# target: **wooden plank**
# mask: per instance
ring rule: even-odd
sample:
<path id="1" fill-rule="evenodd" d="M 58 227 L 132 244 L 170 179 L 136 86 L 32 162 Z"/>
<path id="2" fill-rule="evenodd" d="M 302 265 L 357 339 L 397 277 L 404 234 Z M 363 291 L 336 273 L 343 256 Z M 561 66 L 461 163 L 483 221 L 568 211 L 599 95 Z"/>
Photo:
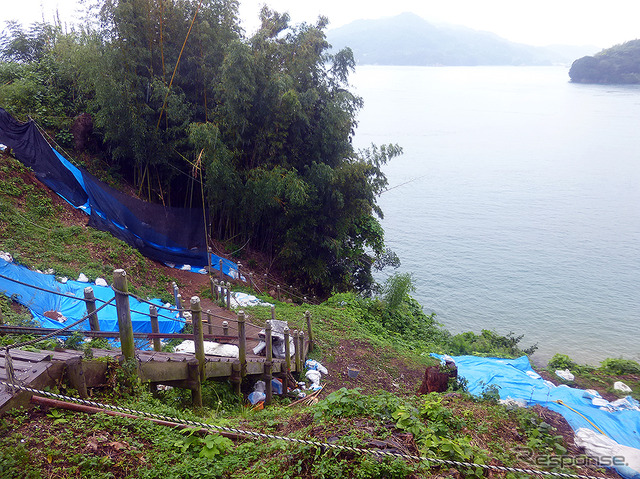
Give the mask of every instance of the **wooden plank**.
<path id="1" fill-rule="evenodd" d="M 64 350 L 62 351 L 53 351 L 52 357 L 51 359 L 55 361 L 64 361 L 75 358 L 82 358 L 84 354 L 80 351 L 68 350 Z"/>
<path id="2" fill-rule="evenodd" d="M 152 361 L 139 364 L 140 375 L 140 379 L 144 381 L 159 382 L 177 380 L 184 380 L 188 378 L 188 370 L 186 361 L 179 361 L 159 362 Z"/>
<path id="3" fill-rule="evenodd" d="M 36 362 L 45 361 L 50 359 L 52 355 L 52 351 L 41 352 L 37 353 L 30 351 L 26 351 L 18 349 L 11 349 L 10 354 L 13 359 L 26 360 L 24 361 Z M 0 351 L 0 357 L 4 358 L 6 352 L 5 348 Z"/>

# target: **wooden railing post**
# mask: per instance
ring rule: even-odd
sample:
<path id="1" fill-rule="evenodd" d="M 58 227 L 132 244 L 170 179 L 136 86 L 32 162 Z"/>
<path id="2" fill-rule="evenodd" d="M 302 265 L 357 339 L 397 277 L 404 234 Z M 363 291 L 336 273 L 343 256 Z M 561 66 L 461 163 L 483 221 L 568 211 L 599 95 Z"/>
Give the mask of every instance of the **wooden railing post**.
<path id="1" fill-rule="evenodd" d="M 289 387 L 288 380 L 290 373 L 291 368 L 291 364 L 290 335 L 290 331 L 288 327 L 285 327 L 284 330 L 285 352 L 285 371 L 283 379 L 283 391 L 286 395 Z"/>
<path id="2" fill-rule="evenodd" d="M 240 374 L 241 379 L 245 377 L 247 372 L 246 349 L 246 336 L 245 319 L 245 315 L 244 311 L 239 311 L 237 320 L 238 322 L 238 334 L 239 358 L 241 367 Z"/>
<path id="3" fill-rule="evenodd" d="M 280 301 L 281 301 L 281 289 L 280 285 L 277 285 L 276 290 L 277 288 L 277 300 Z"/>
<path id="4" fill-rule="evenodd" d="M 310 311 L 306 310 L 305 315 L 307 328 L 307 332 L 309 345 L 309 352 L 311 352 L 313 348 L 313 337 L 311 323 L 311 315 Z"/>
<path id="5" fill-rule="evenodd" d="M 178 294 L 177 297 L 177 301 L 176 305 L 178 309 L 178 313 L 180 318 L 184 318 L 184 310 L 182 304 L 182 298 L 181 294 Z"/>
<path id="6" fill-rule="evenodd" d="M 212 297 L 212 299 L 216 300 L 216 295 L 215 286 L 216 288 L 215 282 L 212 276 L 209 276 L 210 289 Z"/>
<path id="7" fill-rule="evenodd" d="M 263 275 L 263 288 L 265 293 L 269 292 L 268 291 L 268 277 L 266 273 L 264 274 Z"/>
<path id="8" fill-rule="evenodd" d="M 304 343 L 305 339 L 304 331 L 300 330 L 298 335 L 300 346 L 300 362 L 301 366 L 300 370 L 301 372 L 304 367 L 306 359 L 306 355 L 304 349 L 305 341 Z"/>
<path id="9" fill-rule="evenodd" d="M 219 279 L 222 283 L 224 277 L 223 268 L 223 262 L 222 258 L 220 258 L 219 263 Z"/>
<path id="10" fill-rule="evenodd" d="M 214 333 L 214 327 L 212 315 L 210 310 L 207 310 L 206 313 L 207 320 L 208 332 L 209 335 L 213 335 Z"/>
<path id="11" fill-rule="evenodd" d="M 226 307 L 229 311 L 231 308 L 231 286 L 230 282 L 227 282 L 226 302 Z"/>
<path id="12" fill-rule="evenodd" d="M 123 269 L 116 269 L 113 274 L 113 284 L 115 292 L 117 316 L 120 340 L 121 344 L 121 350 L 126 361 L 135 359 L 135 344 L 134 340 L 130 309 L 128 290 L 128 285 L 126 273 Z"/>
<path id="13" fill-rule="evenodd" d="M 237 265 L 237 279 L 239 284 L 243 283 L 242 282 L 242 277 L 241 273 L 242 265 L 243 264 L 239 263 Z"/>
<path id="14" fill-rule="evenodd" d="M 172 282 L 172 283 L 174 298 L 177 310 L 180 318 L 183 318 L 183 314 L 181 306 L 181 295 L 179 294 L 179 290 L 177 285 L 176 282 Z"/>
<path id="15" fill-rule="evenodd" d="M 216 278 L 213 283 L 214 285 L 214 298 L 216 302 L 220 300 L 219 282 Z"/>
<path id="16" fill-rule="evenodd" d="M 100 331 L 99 321 L 97 316 L 96 309 L 94 292 L 92 287 L 84 287 L 84 297 L 86 301 L 86 307 L 91 331 Z"/>
<path id="17" fill-rule="evenodd" d="M 223 321 L 222 325 L 223 329 L 223 336 L 229 336 L 229 325 L 228 321 Z"/>
<path id="18" fill-rule="evenodd" d="M 276 319 L 275 306 L 276 305 L 271 305 L 271 319 L 274 320 Z"/>
<path id="19" fill-rule="evenodd" d="M 152 331 L 154 333 L 159 334 L 159 329 L 158 314 L 157 309 L 155 305 L 150 305 L 149 308 L 150 319 Z M 153 343 L 154 351 L 160 352 L 162 350 L 161 341 L 159 337 L 153 339 Z"/>
<path id="20" fill-rule="evenodd" d="M 294 357 L 294 361 L 296 372 L 299 375 L 301 372 L 301 368 L 300 357 L 301 355 L 299 345 L 298 335 L 298 331 L 297 330 L 293 330 L 293 340 L 295 348 Z"/>
<path id="21" fill-rule="evenodd" d="M 265 327 L 266 355 L 266 359 L 264 368 L 265 376 L 266 389 L 265 390 L 266 397 L 265 401 L 265 405 L 270 405 L 272 401 L 272 393 L 273 395 L 272 386 L 272 360 L 273 356 L 272 345 L 272 329 L 271 325 L 267 320 Z"/>
<path id="22" fill-rule="evenodd" d="M 194 332 L 195 357 L 198 361 L 200 382 L 202 382 L 206 379 L 205 374 L 205 363 L 204 336 L 200 298 L 197 296 L 193 296 L 190 301 L 193 328 Z"/>

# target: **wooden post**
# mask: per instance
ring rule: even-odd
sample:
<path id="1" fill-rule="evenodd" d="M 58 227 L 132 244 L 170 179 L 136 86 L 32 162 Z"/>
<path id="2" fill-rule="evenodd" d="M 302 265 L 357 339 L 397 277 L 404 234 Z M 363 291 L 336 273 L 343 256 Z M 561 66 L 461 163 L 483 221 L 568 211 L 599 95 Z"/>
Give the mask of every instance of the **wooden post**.
<path id="1" fill-rule="evenodd" d="M 223 329 L 223 336 L 229 336 L 229 325 L 228 321 L 223 321 L 222 325 Z"/>
<path id="2" fill-rule="evenodd" d="M 4 323 L 3 317 L 1 309 L 0 310 L 0 325 L 3 325 Z"/>
<path id="3" fill-rule="evenodd" d="M 231 285 L 228 281 L 227 283 L 226 300 L 226 307 L 229 311 L 231 308 Z"/>
<path id="4" fill-rule="evenodd" d="M 215 280 L 213 280 L 214 289 L 212 290 L 214 291 L 213 296 L 215 301 L 219 301 L 220 297 L 219 290 L 219 282 L 216 278 Z"/>
<path id="5" fill-rule="evenodd" d="M 121 348 L 122 353 L 127 361 L 135 358 L 135 344 L 134 340 L 130 309 L 127 278 L 126 273 L 123 269 L 116 269 L 113 274 L 113 284 L 115 292 L 117 316 Z"/>
<path id="6" fill-rule="evenodd" d="M 242 265 L 243 264 L 239 263 L 237 265 L 237 277 L 238 283 L 242 284 L 242 277 L 241 273 Z"/>
<path id="7" fill-rule="evenodd" d="M 288 380 L 291 368 L 291 364 L 290 335 L 290 331 L 288 327 L 285 327 L 284 330 L 285 352 L 285 371 L 283 379 L 283 393 L 286 395 L 288 391 L 289 383 L 288 385 Z"/>
<path id="8" fill-rule="evenodd" d="M 247 369 L 246 354 L 246 336 L 245 319 L 245 315 L 244 311 L 239 311 L 237 320 L 238 324 L 239 358 L 241 367 L 240 374 L 241 379 L 245 377 Z"/>
<path id="9" fill-rule="evenodd" d="M 223 262 L 222 258 L 220 258 L 219 263 L 219 279 L 222 283 L 224 277 L 223 268 Z"/>
<path id="10" fill-rule="evenodd" d="M 152 332 L 158 334 L 159 332 L 158 314 L 157 309 L 155 305 L 150 305 L 149 308 L 150 320 L 151 324 Z M 162 349 L 161 342 L 160 338 L 153 338 L 153 343 L 154 351 L 160 352 Z"/>
<path id="11" fill-rule="evenodd" d="M 84 287 L 84 295 L 86 302 L 86 308 L 89 315 L 89 322 L 91 331 L 100 331 L 99 323 L 96 311 L 95 299 L 94 292 L 92 287 Z"/>
<path id="12" fill-rule="evenodd" d="M 276 319 L 275 309 L 275 305 L 271 305 L 271 319 L 274 320 Z"/>
<path id="13" fill-rule="evenodd" d="M 239 396 L 241 396 L 241 384 L 242 380 L 241 373 L 241 364 L 239 360 L 235 360 L 232 364 L 232 370 L 230 380 L 233 386 L 235 393 Z"/>
<path id="14" fill-rule="evenodd" d="M 70 386 L 78 391 L 78 395 L 82 398 L 88 398 L 88 393 L 85 376 L 84 377 L 83 363 L 82 358 L 78 357 L 77 358 L 73 358 L 66 361 L 67 371 L 67 375 L 69 380 Z"/>
<path id="15" fill-rule="evenodd" d="M 202 312 L 200 302 L 200 298 L 197 296 L 193 296 L 190 301 L 194 334 L 195 357 L 198 361 L 199 377 L 200 382 L 202 382 L 206 379 L 205 374 L 205 357 L 202 316 Z"/>
<path id="16" fill-rule="evenodd" d="M 177 285 L 176 282 L 172 282 L 174 298 L 177 310 L 178 310 L 179 317 L 182 318 L 183 316 L 181 308 L 181 300 L 180 302 L 181 297 L 179 293 L 179 290 Z"/>
<path id="17" fill-rule="evenodd" d="M 310 311 L 307 310 L 305 313 L 306 323 L 307 327 L 307 331 L 309 346 L 309 352 L 311 352 L 313 348 L 313 337 L 311 325 L 311 315 Z"/>
<path id="18" fill-rule="evenodd" d="M 256 286 L 253 279 L 253 272 L 249 272 L 248 275 L 249 286 L 253 289 L 251 290 L 257 290 Z"/>
<path id="19" fill-rule="evenodd" d="M 191 390 L 192 402 L 193 406 L 199 408 L 203 407 L 202 396 L 202 390 L 200 377 L 199 362 L 196 360 L 192 360 L 187 363 L 188 381 L 189 386 Z"/>
<path id="20" fill-rule="evenodd" d="M 280 285 L 277 285 L 277 300 L 280 301 L 281 301 L 281 289 Z"/>
<path id="21" fill-rule="evenodd" d="M 268 291 L 268 277 L 266 273 L 264 274 L 263 275 L 263 284 L 264 292 L 267 293 Z"/>
<path id="22" fill-rule="evenodd" d="M 294 357 L 294 361 L 296 372 L 299 375 L 301 371 L 300 354 L 299 342 L 298 337 L 298 332 L 297 330 L 293 330 L 293 340 L 295 348 Z"/>
<path id="23" fill-rule="evenodd" d="M 300 354 L 301 372 L 304 367 L 306 359 L 306 356 L 304 350 L 304 340 L 305 336 L 303 330 L 300 330 L 298 335 L 300 346 Z"/>
<path id="24" fill-rule="evenodd" d="M 209 276 L 210 289 L 212 297 L 212 299 L 216 300 L 215 284 L 214 280 L 212 276 Z"/>
<path id="25" fill-rule="evenodd" d="M 182 304 L 182 298 L 181 294 L 178 294 L 177 297 L 177 301 L 176 305 L 178 309 L 179 316 L 180 318 L 184 318 L 184 310 Z"/>
<path id="26" fill-rule="evenodd" d="M 208 334 L 213 335 L 214 333 L 214 328 L 213 319 L 211 315 L 211 311 L 209 310 L 206 311 L 208 330 Z"/>
<path id="27" fill-rule="evenodd" d="M 272 388 L 272 361 L 273 357 L 272 344 L 272 330 L 271 323 L 267 320 L 265 327 L 266 355 L 266 359 L 264 368 L 265 376 L 266 389 L 265 390 L 266 397 L 265 401 L 265 405 L 270 405 L 272 401 L 272 397 L 273 393 Z"/>

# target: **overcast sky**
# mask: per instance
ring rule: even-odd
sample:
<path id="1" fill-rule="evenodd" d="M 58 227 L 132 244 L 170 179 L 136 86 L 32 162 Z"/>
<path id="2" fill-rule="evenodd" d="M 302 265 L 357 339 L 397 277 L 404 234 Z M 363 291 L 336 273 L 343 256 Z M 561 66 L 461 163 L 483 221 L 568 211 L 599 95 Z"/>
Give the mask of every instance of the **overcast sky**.
<path id="1" fill-rule="evenodd" d="M 604 48 L 640 37 L 640 0 L 634 0 L 408 0 L 396 0 L 389 2 L 365 0 L 267 0 L 267 4 L 273 9 L 282 12 L 289 12 L 294 22 L 314 22 L 321 13 L 329 18 L 331 29 L 361 18 L 381 18 L 412 11 L 431 22 L 442 22 L 492 32 L 511 41 L 541 46 L 552 44 L 591 45 Z M 26 23 L 43 19 L 52 20 L 54 11 L 58 10 L 63 21 L 75 21 L 78 17 L 76 10 L 79 0 L 2 0 L 3 6 L 0 10 L 0 20 L 16 19 Z M 258 25 L 258 13 L 265 0 L 241 0 L 240 13 L 245 30 L 250 34 Z"/>

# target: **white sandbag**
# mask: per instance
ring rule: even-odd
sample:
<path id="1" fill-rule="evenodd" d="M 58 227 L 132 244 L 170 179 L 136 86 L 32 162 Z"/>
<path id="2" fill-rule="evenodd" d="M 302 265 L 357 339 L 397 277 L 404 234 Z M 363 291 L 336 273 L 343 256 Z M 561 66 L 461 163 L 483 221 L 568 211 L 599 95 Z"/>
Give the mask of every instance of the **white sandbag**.
<path id="1" fill-rule="evenodd" d="M 569 381 L 573 381 L 576 377 L 567 369 L 563 370 L 556 370 L 555 373 L 557 376 L 565 380 Z"/>
<path id="2" fill-rule="evenodd" d="M 0 258 L 9 263 L 13 262 L 13 259 L 10 253 L 6 252 L 0 251 Z"/>
<path id="3" fill-rule="evenodd" d="M 627 385 L 621 381 L 616 381 L 613 386 L 614 389 L 625 393 L 631 393 L 632 389 Z"/>
<path id="4" fill-rule="evenodd" d="M 205 355 L 220 356 L 224 357 L 237 358 L 239 357 L 239 349 L 237 345 L 223 344 L 209 341 L 205 341 L 204 344 Z M 175 348 L 175 352 L 195 353 L 195 345 L 193 340 L 185 340 Z"/>
<path id="5" fill-rule="evenodd" d="M 108 286 L 108 284 L 106 280 L 104 278 L 98 277 L 97 279 L 96 277 L 95 284 L 98 286 L 104 286 L 104 287 Z"/>
<path id="6" fill-rule="evenodd" d="M 574 440 L 576 445 L 585 449 L 586 454 L 590 456 L 598 459 L 601 465 L 609 467 L 615 467 L 619 474 L 628 479 L 640 479 L 640 449 L 633 448 L 619 444 L 611 438 L 590 429 L 584 428 L 580 428 L 575 434 Z"/>
<path id="7" fill-rule="evenodd" d="M 88 277 L 83 273 L 80 273 L 76 281 L 86 283 L 90 282 L 89 281 Z"/>

